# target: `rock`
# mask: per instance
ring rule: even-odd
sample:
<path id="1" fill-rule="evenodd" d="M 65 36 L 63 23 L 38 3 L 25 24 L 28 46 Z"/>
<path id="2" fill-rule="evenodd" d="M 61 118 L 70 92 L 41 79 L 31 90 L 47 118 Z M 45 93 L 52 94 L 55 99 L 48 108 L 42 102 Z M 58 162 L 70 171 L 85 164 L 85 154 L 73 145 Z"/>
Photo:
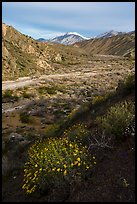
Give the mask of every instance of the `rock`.
<path id="1" fill-rule="evenodd" d="M 24 147 L 31 143 L 31 141 L 23 140 L 25 141 L 20 141 L 19 145 L 22 147 Z"/>
<path id="2" fill-rule="evenodd" d="M 15 142 L 19 141 L 17 142 L 21 141 L 24 141 L 24 137 L 21 135 L 17 133 L 11 133 L 9 136 L 9 141 Z"/>
<path id="3" fill-rule="evenodd" d="M 57 54 L 56 58 L 55 56 L 55 61 L 57 62 L 61 62 L 62 60 L 62 58 L 60 54 Z"/>

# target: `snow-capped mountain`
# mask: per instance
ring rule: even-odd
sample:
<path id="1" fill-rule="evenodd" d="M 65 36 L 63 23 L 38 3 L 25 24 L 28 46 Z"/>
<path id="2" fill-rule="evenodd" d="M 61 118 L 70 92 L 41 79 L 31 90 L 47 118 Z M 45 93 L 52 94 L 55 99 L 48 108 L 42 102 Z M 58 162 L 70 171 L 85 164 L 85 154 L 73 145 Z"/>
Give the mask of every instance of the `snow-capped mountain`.
<path id="1" fill-rule="evenodd" d="M 58 36 L 54 38 L 49 40 L 49 42 L 58 43 L 66 45 L 70 45 L 76 42 L 77 42 L 90 39 L 91 38 L 87 38 L 83 36 L 78 33 L 74 32 L 70 32 L 66 33 L 64 35 Z"/>
<path id="2" fill-rule="evenodd" d="M 41 38 L 37 39 L 37 41 L 42 42 L 48 42 L 61 44 L 68 45 L 75 44 L 73 43 L 79 42 L 85 40 L 93 39 L 106 38 L 112 37 L 114 36 L 126 34 L 126 32 L 120 32 L 112 30 L 108 31 L 110 32 L 106 32 L 102 34 L 98 35 L 94 37 L 89 38 L 85 37 L 80 34 L 76 32 L 68 32 L 62 35 L 55 37 L 51 39 L 47 39 Z M 135 32 L 136 31 L 131 31 L 131 34 L 134 34 Z"/>
<path id="3" fill-rule="evenodd" d="M 127 32 L 119 32 L 112 30 L 108 31 L 110 32 L 106 32 L 95 37 L 96 38 L 106 38 L 114 36 L 119 35 L 125 34 Z"/>

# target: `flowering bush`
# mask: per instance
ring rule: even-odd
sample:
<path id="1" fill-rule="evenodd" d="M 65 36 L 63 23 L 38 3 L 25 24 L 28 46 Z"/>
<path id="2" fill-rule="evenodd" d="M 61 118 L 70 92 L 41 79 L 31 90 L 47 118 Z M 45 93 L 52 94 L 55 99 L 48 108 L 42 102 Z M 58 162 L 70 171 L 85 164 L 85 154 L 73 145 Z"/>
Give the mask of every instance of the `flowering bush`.
<path id="1" fill-rule="evenodd" d="M 31 146 L 28 152 L 28 162 L 25 163 L 24 170 L 24 184 L 22 187 L 27 193 L 31 193 L 38 189 L 44 190 L 48 187 L 56 186 L 57 187 L 66 183 L 71 184 L 77 180 L 84 178 L 84 177 L 89 170 L 91 170 L 96 163 L 95 156 L 89 156 L 87 147 L 72 141 L 70 141 L 66 138 L 48 138 L 50 139 L 45 139 L 37 142 Z"/>

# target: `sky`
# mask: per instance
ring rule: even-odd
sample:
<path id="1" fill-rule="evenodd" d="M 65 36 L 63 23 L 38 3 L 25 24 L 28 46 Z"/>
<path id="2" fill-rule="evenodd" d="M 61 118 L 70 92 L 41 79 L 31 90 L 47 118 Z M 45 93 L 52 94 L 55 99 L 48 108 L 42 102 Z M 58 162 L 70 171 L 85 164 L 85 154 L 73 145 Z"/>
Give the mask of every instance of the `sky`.
<path id="1" fill-rule="evenodd" d="M 63 34 L 67 32 L 76 32 L 86 37 L 94 37 L 108 31 L 113 30 L 118 31 L 127 32 L 135 30 L 135 2 L 2 2 L 2 22 L 12 26 L 19 31 L 36 39 L 41 38 L 49 39 Z"/>

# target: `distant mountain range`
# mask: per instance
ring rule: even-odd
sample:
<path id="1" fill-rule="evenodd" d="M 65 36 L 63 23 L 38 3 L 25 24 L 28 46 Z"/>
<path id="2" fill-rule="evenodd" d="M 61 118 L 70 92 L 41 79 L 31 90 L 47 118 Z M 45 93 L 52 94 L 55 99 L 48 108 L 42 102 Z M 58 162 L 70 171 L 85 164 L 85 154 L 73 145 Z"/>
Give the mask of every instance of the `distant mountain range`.
<path id="1" fill-rule="evenodd" d="M 59 36 L 56 37 L 51 39 L 47 39 L 41 38 L 37 39 L 37 41 L 42 42 L 48 42 L 60 44 L 69 45 L 73 44 L 77 42 L 81 42 L 81 41 L 94 39 L 105 38 L 113 37 L 114 36 L 126 34 L 126 32 L 120 32 L 112 30 L 108 31 L 110 32 L 106 32 L 97 36 L 89 38 L 83 36 L 76 32 L 68 32 L 63 35 Z M 128 32 L 129 34 L 134 33 L 136 32 L 134 31 L 130 31 L 132 32 Z"/>
<path id="2" fill-rule="evenodd" d="M 96 38 L 106 38 L 119 35 L 126 34 L 126 32 L 120 32 L 112 30 L 108 31 L 110 32 L 106 32 L 95 37 Z"/>
<path id="3" fill-rule="evenodd" d="M 74 42 L 79 42 L 81 41 L 90 39 L 91 38 L 87 38 L 83 36 L 78 33 L 74 32 L 68 32 L 63 35 L 59 36 L 58 36 L 54 38 L 48 40 L 41 38 L 37 39 L 37 41 L 44 42 L 49 42 L 62 44 L 66 45 L 70 45 L 76 43 Z"/>

